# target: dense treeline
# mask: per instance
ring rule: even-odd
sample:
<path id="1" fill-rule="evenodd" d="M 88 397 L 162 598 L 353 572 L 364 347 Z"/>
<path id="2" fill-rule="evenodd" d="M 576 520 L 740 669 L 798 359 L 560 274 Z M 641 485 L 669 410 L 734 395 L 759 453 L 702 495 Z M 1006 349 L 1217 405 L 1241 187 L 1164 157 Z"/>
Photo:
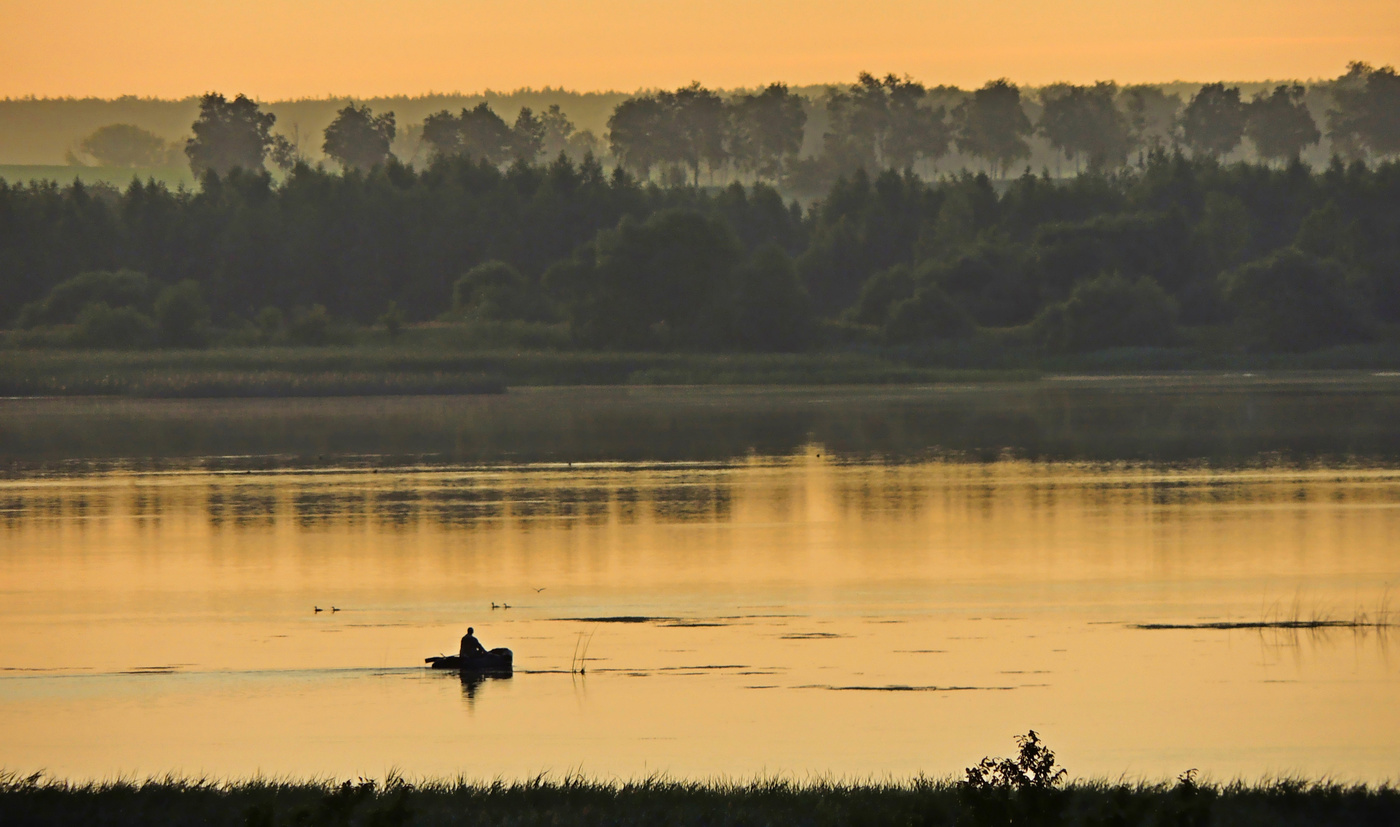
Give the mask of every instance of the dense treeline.
<path id="1" fill-rule="evenodd" d="M 1298 350 L 1377 338 L 1400 321 L 1400 164 L 1337 163 L 1317 174 L 1297 161 L 1286 167 L 1234 164 L 1158 150 L 1137 166 L 1060 181 L 1028 174 L 1004 183 L 969 173 L 930 184 L 909 172 L 844 177 L 806 211 L 764 183 L 711 190 L 644 183 L 627 171 L 561 157 L 546 165 L 492 163 L 446 154 L 421 172 L 394 162 L 339 174 L 299 164 L 278 184 L 266 173 L 208 171 L 195 193 L 135 182 L 124 192 L 81 186 L 0 184 L 0 324 L 44 330 L 74 329 L 74 344 L 189 344 L 208 339 L 207 325 L 302 341 L 321 341 L 333 319 L 394 325 L 440 317 L 564 325 L 577 346 L 633 349 L 800 350 L 836 337 L 895 346 L 968 340 L 1002 329 L 1037 347 L 1066 351 L 1182 343 L 1182 328 L 1231 330 L 1231 343 L 1270 350 Z"/>
<path id="2" fill-rule="evenodd" d="M 335 103 L 337 113 L 303 111 L 312 102 L 273 104 L 264 117 L 278 121 L 267 158 L 286 171 L 300 161 L 367 167 L 389 155 L 421 168 L 442 155 L 463 154 L 501 164 L 554 158 L 563 150 L 579 163 L 586 153 L 663 185 L 704 179 L 709 185 L 764 179 L 787 193 L 813 198 L 856 170 L 912 169 L 925 177 L 971 169 L 1002 177 L 1028 167 L 1062 174 L 1122 167 L 1153 148 L 1180 148 L 1192 155 L 1283 164 L 1301 155 L 1320 165 L 1330 156 L 1377 161 L 1400 154 L 1400 131 L 1393 113 L 1400 109 L 1400 79 L 1392 68 L 1355 62 L 1337 79 L 1325 82 L 1187 86 L 1092 84 L 1020 88 L 1003 79 L 974 90 L 927 86 L 906 76 L 861 74 L 854 83 L 793 90 L 778 82 L 762 89 L 721 92 L 693 83 L 682 88 L 625 95 L 570 95 L 541 93 L 486 97 L 459 109 L 424 110 L 427 98 Z M 112 123 L 69 141 L 73 163 L 150 168 L 182 163 L 186 139 L 169 140 L 133 123 Z M 372 122 L 374 151 L 366 155 L 354 141 L 358 120 Z"/>

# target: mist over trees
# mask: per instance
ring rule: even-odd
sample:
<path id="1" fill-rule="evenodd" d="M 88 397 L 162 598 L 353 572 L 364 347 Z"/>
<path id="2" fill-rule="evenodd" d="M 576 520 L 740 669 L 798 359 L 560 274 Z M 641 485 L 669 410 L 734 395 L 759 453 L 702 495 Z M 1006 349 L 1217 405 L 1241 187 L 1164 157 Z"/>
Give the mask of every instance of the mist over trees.
<path id="1" fill-rule="evenodd" d="M 852 83 L 794 89 L 778 82 L 752 90 L 713 90 L 699 83 L 629 95 L 568 93 L 561 90 L 479 95 L 469 106 L 425 111 L 425 102 L 440 98 L 338 101 L 327 115 L 310 117 L 316 128 L 308 131 L 305 113 L 330 102 L 304 101 L 257 105 L 243 97 L 217 104 L 229 113 L 254 107 L 263 115 L 284 114 L 252 142 L 264 144 L 262 163 L 286 171 L 302 160 L 366 169 L 392 155 L 421 169 L 445 154 L 467 156 L 501 165 L 554 159 L 562 151 L 577 163 L 590 153 L 607 167 L 619 164 L 648 181 L 710 186 L 766 181 L 806 201 L 862 168 L 872 176 L 886 169 L 911 169 L 923 178 L 981 170 L 1001 180 L 1029 169 L 1059 175 L 1116 170 L 1154 149 L 1180 148 L 1202 156 L 1285 164 L 1296 154 L 1317 167 L 1333 154 L 1374 163 L 1400 153 L 1395 121 L 1400 91 L 1394 70 L 1357 62 L 1336 80 L 1299 84 L 1177 84 L 1119 87 L 1109 82 L 1020 87 L 1001 79 L 974 90 L 928 86 L 906 75 L 861 73 Z M 72 163 L 150 169 L 168 127 L 150 131 L 135 117 L 66 138 Z M 388 151 L 373 133 L 388 124 L 366 125 L 359 139 L 349 135 L 356 123 L 346 107 L 373 120 L 395 115 Z M 89 102 L 1 101 L 0 124 L 15 107 L 89 107 Z M 197 176 L 210 167 L 226 172 L 234 162 L 196 155 L 188 159 Z M 208 129 L 221 120 L 208 95 L 196 102 Z M 112 146 L 124 130 L 128 147 L 91 154 L 81 146 Z M 258 169 L 253 150 L 231 152 L 245 168 Z M 353 160 L 343 153 L 367 141 L 378 145 Z M 132 101 L 127 107 L 173 106 L 172 102 Z M 166 143 L 205 144 L 204 135 Z M 0 135 L 0 154 L 11 134 Z"/>
<path id="2" fill-rule="evenodd" d="M 81 152 L 91 157 L 100 165 L 132 168 L 161 166 L 170 163 L 175 148 L 154 133 L 130 124 L 112 124 L 98 129 L 81 140 L 78 146 Z"/>

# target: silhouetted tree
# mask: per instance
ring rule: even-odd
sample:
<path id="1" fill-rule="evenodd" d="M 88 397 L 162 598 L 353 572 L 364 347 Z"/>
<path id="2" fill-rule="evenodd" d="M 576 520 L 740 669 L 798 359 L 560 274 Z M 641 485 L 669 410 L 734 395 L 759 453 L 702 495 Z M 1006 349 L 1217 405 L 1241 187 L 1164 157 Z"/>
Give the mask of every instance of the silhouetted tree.
<path id="1" fill-rule="evenodd" d="M 946 109 L 925 107 L 926 88 L 918 82 L 891 74 L 879 79 L 868 73 L 860 73 L 857 82 L 848 87 L 828 89 L 826 105 L 830 127 L 824 138 L 825 150 L 835 168 L 845 171 L 860 168 L 873 173 L 887 168 L 908 169 L 923 158 L 939 158 L 946 153 L 950 137 L 946 121 Z"/>
<path id="2" fill-rule="evenodd" d="M 1004 78 L 986 83 L 953 111 L 953 116 L 957 126 L 957 146 L 962 150 L 989 162 L 998 175 L 1004 177 L 1011 164 L 1030 155 L 1030 149 L 1025 137 L 1032 133 L 1031 123 L 1022 108 L 1019 89 Z"/>
<path id="3" fill-rule="evenodd" d="M 368 169 L 387 162 L 391 158 L 390 147 L 396 134 L 395 114 L 391 111 L 375 117 L 367 105 L 360 106 L 350 103 L 338 112 L 337 116 L 325 130 L 323 148 L 326 155 L 345 168 L 355 168 Z"/>
<path id="4" fill-rule="evenodd" d="M 199 115 L 192 126 L 193 136 L 186 143 L 185 149 L 192 171 L 201 176 L 208 170 L 223 175 L 238 167 L 251 171 L 262 171 L 265 158 L 274 141 L 270 131 L 276 120 L 275 114 L 261 112 L 257 103 L 240 94 L 231 102 L 219 93 L 208 93 L 201 99 Z"/>
<path id="5" fill-rule="evenodd" d="M 883 84 L 887 93 L 888 129 L 881 146 L 885 164 L 891 169 L 909 169 L 922 160 L 936 161 L 947 153 L 953 133 L 947 122 L 947 109 L 942 106 L 934 107 L 924 106 L 928 91 L 924 86 L 907 77 L 899 79 L 887 74 Z"/>
<path id="6" fill-rule="evenodd" d="M 773 83 L 757 94 L 747 93 L 736 96 L 730 103 L 730 154 L 739 168 L 771 181 L 778 181 L 788 161 L 796 157 L 801 149 L 807 116 L 801 97 L 791 92 L 785 84 Z"/>
<path id="7" fill-rule="evenodd" d="M 1341 154 L 1357 159 L 1368 152 L 1374 157 L 1381 158 L 1400 154 L 1400 77 L 1392 66 L 1376 69 L 1363 62 L 1350 63 L 1347 74 L 1338 79 L 1334 87 L 1335 106 L 1329 113 L 1329 138 Z"/>
<path id="8" fill-rule="evenodd" d="M 667 114 L 665 105 L 654 95 L 643 95 L 623 101 L 614 110 L 608 121 L 610 147 L 613 155 L 623 166 L 634 171 L 644 178 L 649 177 L 653 167 L 665 160 L 664 144 Z"/>
<path id="9" fill-rule="evenodd" d="M 470 110 L 464 109 L 459 117 L 461 138 L 460 151 L 465 155 L 495 165 L 505 164 L 515 156 L 515 135 L 502 118 L 493 111 L 488 103 L 482 102 Z"/>
<path id="10" fill-rule="evenodd" d="M 1145 84 L 1125 87 L 1121 93 L 1123 108 L 1127 116 L 1130 129 L 1130 140 L 1133 147 L 1160 150 L 1172 141 L 1172 133 L 1182 102 L 1179 96 L 1167 93 L 1159 87 Z"/>
<path id="11" fill-rule="evenodd" d="M 725 148 L 725 135 L 726 121 L 724 104 L 717 94 L 695 82 L 673 92 L 662 92 L 657 95 L 667 115 L 663 133 L 667 139 L 663 145 L 663 156 L 674 163 L 682 164 L 690 170 L 693 183 L 698 186 L 701 165 L 705 164 L 712 171 L 724 164 L 727 159 Z"/>
<path id="12" fill-rule="evenodd" d="M 516 158 L 518 152 L 523 151 L 520 136 L 484 101 L 473 108 L 464 110 L 456 117 L 445 111 L 428 116 L 423 125 L 423 141 L 429 145 L 432 159 L 463 155 L 498 167 Z M 532 114 L 526 121 L 527 128 L 535 129 L 536 125 Z"/>
<path id="13" fill-rule="evenodd" d="M 1233 151 L 1242 140 L 1245 124 L 1245 108 L 1240 98 L 1240 90 L 1236 87 L 1226 88 L 1222 82 L 1204 85 L 1182 111 L 1179 122 L 1183 142 L 1194 154 L 1218 158 Z"/>
<path id="14" fill-rule="evenodd" d="M 98 129 L 79 142 L 79 148 L 105 166 L 140 167 L 158 166 L 166 163 L 168 151 L 166 142 L 158 136 L 137 126 L 126 124 L 112 124 Z"/>
<path id="15" fill-rule="evenodd" d="M 422 142 L 428 146 L 430 160 L 454 156 L 460 154 L 462 145 L 461 125 L 459 119 L 448 111 L 444 110 L 427 116 L 422 127 Z"/>
<path id="16" fill-rule="evenodd" d="M 543 149 L 547 128 L 542 119 L 535 116 L 530 107 L 522 107 L 512 128 L 512 134 L 515 159 L 533 164 L 539 157 Z"/>
<path id="17" fill-rule="evenodd" d="M 575 126 L 562 111 L 558 104 L 551 104 L 548 109 L 539 116 L 539 121 L 542 128 L 540 155 L 547 159 L 556 159 L 561 153 L 565 153 L 576 162 L 581 161 L 586 155 L 599 153 L 600 143 L 592 130 L 577 130 Z"/>
<path id="18" fill-rule="evenodd" d="M 1272 161 L 1285 161 L 1299 156 L 1303 149 L 1320 141 L 1321 134 L 1315 121 L 1303 101 L 1305 91 L 1303 86 L 1296 85 L 1278 85 L 1270 94 L 1258 93 L 1246 108 L 1245 134 L 1255 146 L 1260 157 Z"/>
<path id="19" fill-rule="evenodd" d="M 1116 106 L 1117 88 L 1114 83 L 1100 82 L 1091 87 L 1069 85 L 1056 88 L 1045 98 L 1038 131 L 1057 149 L 1072 161 L 1087 160 L 1090 170 L 1096 171 L 1123 165 L 1132 141 L 1128 117 Z"/>

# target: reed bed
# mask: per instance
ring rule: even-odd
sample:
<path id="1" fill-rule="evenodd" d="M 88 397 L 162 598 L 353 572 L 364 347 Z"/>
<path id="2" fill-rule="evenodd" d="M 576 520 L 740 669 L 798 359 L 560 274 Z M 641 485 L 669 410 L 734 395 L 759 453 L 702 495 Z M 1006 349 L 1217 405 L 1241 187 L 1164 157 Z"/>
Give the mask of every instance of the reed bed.
<path id="1" fill-rule="evenodd" d="M 773 778 L 744 781 L 681 781 L 658 776 L 623 782 L 592 780 L 580 776 L 538 777 L 514 781 L 428 780 L 413 782 L 393 774 L 385 779 L 348 781 L 257 778 L 240 781 L 169 776 L 144 780 L 122 779 L 78 783 L 13 773 L 0 776 L 0 824 L 90 825 L 193 824 L 268 827 L 275 825 L 581 825 L 626 824 L 726 825 L 962 824 L 1091 825 L 1321 825 L 1394 824 L 1400 821 L 1400 791 L 1393 787 L 1291 779 L 1215 784 L 1197 783 L 1190 773 L 1172 783 L 1085 781 L 1052 788 L 975 787 L 952 779 L 917 778 L 902 782 L 850 782 Z"/>

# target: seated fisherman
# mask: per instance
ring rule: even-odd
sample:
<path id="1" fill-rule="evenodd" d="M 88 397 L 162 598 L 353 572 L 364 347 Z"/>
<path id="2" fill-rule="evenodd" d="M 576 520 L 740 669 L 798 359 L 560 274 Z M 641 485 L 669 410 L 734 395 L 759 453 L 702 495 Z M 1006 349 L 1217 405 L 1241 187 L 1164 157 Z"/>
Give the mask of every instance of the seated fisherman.
<path id="1" fill-rule="evenodd" d="M 481 655 L 487 654 L 487 651 L 474 635 L 474 629 L 469 627 L 467 634 L 461 638 L 459 654 L 460 658 L 465 659 Z"/>

